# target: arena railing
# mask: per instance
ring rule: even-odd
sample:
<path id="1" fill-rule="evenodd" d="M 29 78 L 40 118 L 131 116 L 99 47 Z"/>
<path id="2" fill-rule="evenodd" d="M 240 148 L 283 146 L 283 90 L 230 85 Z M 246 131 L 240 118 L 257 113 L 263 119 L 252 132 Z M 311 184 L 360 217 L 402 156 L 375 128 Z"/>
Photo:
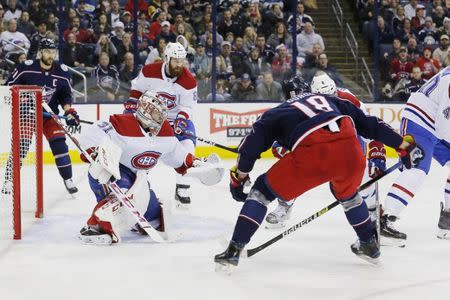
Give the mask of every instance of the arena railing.
<path id="1" fill-rule="evenodd" d="M 7 40 L 2 40 L 2 45 L 3 43 L 11 45 L 21 51 L 26 54 L 28 53 L 28 50 L 16 44 L 14 44 L 14 43 Z M 14 52 L 16 53 L 19 51 L 9 51 L 4 54 L 6 55 L 8 53 Z M 4 48 L 3 44 L 1 49 L 5 49 Z"/>
<path id="2" fill-rule="evenodd" d="M 357 77 L 353 78 L 357 81 L 358 81 L 358 71 L 359 65 L 358 67 L 359 55 L 359 46 L 354 34 L 349 24 L 347 22 L 345 25 L 345 35 L 344 33 L 346 46 L 347 47 L 349 51 L 348 53 L 347 51 L 346 54 L 346 60 L 348 61 L 349 52 L 352 56 L 355 62 L 355 66 L 356 70 L 355 75 Z"/>
<path id="3" fill-rule="evenodd" d="M 362 82 L 365 86 L 371 97 L 373 98 L 373 92 L 372 92 L 375 83 L 372 74 L 369 69 L 365 59 L 362 56 L 361 60 L 362 64 L 362 68 L 360 74 Z"/>
<path id="4" fill-rule="evenodd" d="M 84 98 L 84 102 L 87 103 L 87 77 L 82 73 L 78 71 L 71 67 L 67 66 L 70 72 L 81 77 L 83 79 L 83 83 L 84 93 L 79 91 L 72 88 L 72 92 L 74 93 L 75 97 L 80 97 Z"/>
<path id="5" fill-rule="evenodd" d="M 342 8 L 338 0 L 330 0 L 331 3 L 329 7 L 334 15 L 339 26 L 341 41 L 343 40 L 343 36 L 344 28 L 343 30 L 344 24 L 344 16 Z"/>

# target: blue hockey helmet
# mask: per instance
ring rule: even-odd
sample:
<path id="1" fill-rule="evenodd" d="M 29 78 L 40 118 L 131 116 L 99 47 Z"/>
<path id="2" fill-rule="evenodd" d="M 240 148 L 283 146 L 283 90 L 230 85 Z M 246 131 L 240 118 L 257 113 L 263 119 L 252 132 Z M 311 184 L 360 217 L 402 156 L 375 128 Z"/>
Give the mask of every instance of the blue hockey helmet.
<path id="1" fill-rule="evenodd" d="M 299 94 L 308 92 L 312 91 L 311 90 L 310 86 L 301 75 L 297 75 L 292 78 L 287 80 L 282 81 L 282 86 L 283 92 L 285 96 L 285 99 L 289 99 Z"/>
<path id="2" fill-rule="evenodd" d="M 39 50 L 46 49 L 57 49 L 57 47 L 54 41 L 48 38 L 42 38 L 39 45 Z"/>

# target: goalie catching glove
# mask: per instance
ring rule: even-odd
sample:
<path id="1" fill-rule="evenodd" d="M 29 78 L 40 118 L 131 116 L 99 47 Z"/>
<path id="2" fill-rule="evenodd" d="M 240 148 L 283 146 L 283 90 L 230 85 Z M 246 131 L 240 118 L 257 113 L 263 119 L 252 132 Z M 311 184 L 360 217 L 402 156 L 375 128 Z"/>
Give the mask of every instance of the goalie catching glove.
<path id="1" fill-rule="evenodd" d="M 208 186 L 216 184 L 222 180 L 224 173 L 224 168 L 221 161 L 220 157 L 214 153 L 210 154 L 207 158 L 197 158 L 189 153 L 186 157 L 184 164 L 182 166 L 175 169 L 177 172 L 188 177 L 192 177 L 196 178 L 203 184 Z"/>
<path id="2" fill-rule="evenodd" d="M 122 152 L 121 148 L 114 143 L 109 139 L 105 138 L 99 146 L 93 151 L 91 151 L 91 157 L 95 160 L 91 164 L 89 170 L 89 174 L 101 184 L 106 184 L 111 181 L 117 180 L 121 178 L 120 174 L 119 165 L 120 159 Z"/>

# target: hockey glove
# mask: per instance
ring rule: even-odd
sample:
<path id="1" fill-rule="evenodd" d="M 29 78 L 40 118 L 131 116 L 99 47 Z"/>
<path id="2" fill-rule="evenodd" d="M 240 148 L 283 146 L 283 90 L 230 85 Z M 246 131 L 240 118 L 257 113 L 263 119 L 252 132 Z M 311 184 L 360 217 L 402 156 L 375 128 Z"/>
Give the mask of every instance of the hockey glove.
<path id="1" fill-rule="evenodd" d="M 135 113 L 137 108 L 137 101 L 133 99 L 129 99 L 125 102 L 124 103 L 124 109 L 123 113 L 125 114 L 130 113 Z"/>
<path id="2" fill-rule="evenodd" d="M 371 141 L 368 146 L 368 157 L 369 175 L 372 179 L 384 173 L 386 169 L 386 149 L 385 149 L 383 144 L 377 141 Z"/>
<path id="3" fill-rule="evenodd" d="M 405 135 L 403 138 L 403 142 L 406 142 L 410 144 L 405 148 L 404 149 L 398 148 L 396 150 L 403 164 L 406 169 L 409 169 L 418 165 L 419 162 L 424 158 L 424 154 L 423 150 L 415 141 L 412 135 Z"/>
<path id="4" fill-rule="evenodd" d="M 187 131 L 188 127 L 188 124 L 185 118 L 180 117 L 176 119 L 175 120 L 173 126 L 174 127 L 174 131 L 176 135 L 183 135 L 184 132 Z"/>
<path id="5" fill-rule="evenodd" d="M 272 152 L 274 156 L 275 157 L 279 159 L 283 158 L 286 154 L 287 154 L 288 150 L 282 146 L 281 145 L 281 144 L 276 141 L 272 144 Z"/>
<path id="6" fill-rule="evenodd" d="M 183 175 L 185 175 L 188 169 L 192 167 L 196 167 L 200 165 L 201 163 L 201 161 L 193 155 L 190 153 L 188 153 L 185 158 L 184 162 L 183 163 L 180 167 L 175 168 L 175 171 L 180 174 Z"/>
<path id="7" fill-rule="evenodd" d="M 249 182 L 251 181 L 247 173 L 243 178 L 243 174 L 238 172 L 237 167 L 238 166 L 233 166 L 230 170 L 230 191 L 232 195 L 233 199 L 239 202 L 243 202 L 247 199 L 247 194 L 243 192 L 244 187 L 248 181 Z"/>
<path id="8" fill-rule="evenodd" d="M 120 158 L 123 150 L 108 138 L 104 138 L 101 144 L 96 149 L 97 154 L 94 162 L 90 166 L 89 170 L 89 174 L 101 184 L 106 184 L 112 181 L 117 180 L 121 178 L 119 166 L 120 164 Z"/>
<path id="9" fill-rule="evenodd" d="M 65 111 L 64 115 L 66 118 L 66 125 L 69 126 L 78 126 L 80 123 L 80 119 L 77 112 L 74 108 L 71 108 L 66 111 Z"/>

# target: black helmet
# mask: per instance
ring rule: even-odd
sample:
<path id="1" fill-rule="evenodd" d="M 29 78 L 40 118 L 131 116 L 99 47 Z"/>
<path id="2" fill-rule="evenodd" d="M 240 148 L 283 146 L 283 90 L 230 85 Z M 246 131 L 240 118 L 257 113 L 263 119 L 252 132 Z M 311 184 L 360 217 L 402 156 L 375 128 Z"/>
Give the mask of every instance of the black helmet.
<path id="1" fill-rule="evenodd" d="M 57 49 L 55 42 L 53 40 L 46 38 L 42 38 L 40 42 L 39 47 L 40 50 L 45 49 Z"/>
<path id="2" fill-rule="evenodd" d="M 298 75 L 297 75 L 292 78 L 288 80 L 284 80 L 282 83 L 282 87 L 284 95 L 285 95 L 285 99 L 289 99 L 295 96 L 296 95 L 303 93 L 310 92 L 310 85 L 306 82 L 302 76 Z"/>

